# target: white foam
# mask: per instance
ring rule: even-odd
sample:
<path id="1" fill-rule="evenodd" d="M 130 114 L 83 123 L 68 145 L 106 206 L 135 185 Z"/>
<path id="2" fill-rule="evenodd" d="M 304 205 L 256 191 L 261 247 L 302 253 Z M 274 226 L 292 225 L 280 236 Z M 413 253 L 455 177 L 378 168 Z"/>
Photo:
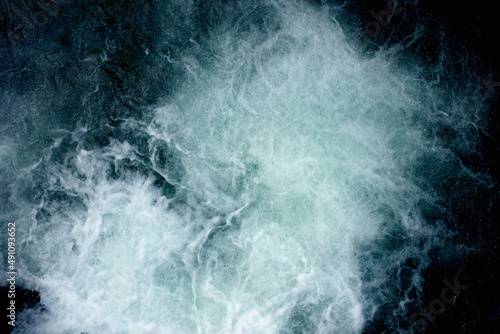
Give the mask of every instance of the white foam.
<path id="1" fill-rule="evenodd" d="M 49 317 L 38 325 L 40 333 L 85 331 L 95 333 L 276 333 L 297 326 L 320 333 L 359 333 L 382 297 L 363 294 L 363 284 L 379 284 L 387 279 L 384 262 L 374 260 L 372 280 L 363 283 L 359 257 L 361 245 L 367 247 L 395 229 L 406 237 L 427 242 L 421 250 L 408 243 L 403 251 L 379 255 L 384 260 L 402 261 L 413 256 L 424 257 L 429 247 L 442 241 L 430 238 L 442 228 L 428 225 L 419 214 L 418 201 L 434 202 L 433 194 L 423 189 L 412 179 L 411 168 L 424 153 L 440 159 L 446 150 L 427 136 L 421 124 L 430 117 L 433 94 L 414 93 L 413 82 L 419 80 L 418 73 L 396 68 L 391 57 L 360 58 L 349 42 L 334 18 L 298 2 L 269 1 L 279 31 L 256 27 L 251 14 L 243 15 L 232 29 L 212 35 L 209 50 L 183 57 L 189 74 L 171 101 L 156 110 L 153 121 L 147 126 L 130 121 L 130 128 L 150 134 L 151 161 L 155 162 L 155 143 L 163 140 L 182 162 L 183 173 L 169 179 L 169 169 L 163 175 L 177 187 L 176 197 L 168 200 L 154 185 L 151 176 L 131 172 L 116 180 L 104 177 L 111 164 L 127 159 L 141 161 L 133 142 L 113 140 L 108 147 L 87 151 L 80 147 L 74 159 L 74 170 L 53 169 L 53 187 L 79 196 L 86 206 L 52 211 L 51 227 L 34 226 L 35 242 L 24 247 L 32 283 L 39 287 Z M 38 262 L 37 271 L 29 265 Z"/>

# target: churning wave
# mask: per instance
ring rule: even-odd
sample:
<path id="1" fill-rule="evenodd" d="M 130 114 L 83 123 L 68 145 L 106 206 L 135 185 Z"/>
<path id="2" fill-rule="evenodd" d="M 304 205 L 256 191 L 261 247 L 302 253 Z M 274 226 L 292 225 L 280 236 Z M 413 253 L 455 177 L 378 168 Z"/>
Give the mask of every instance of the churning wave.
<path id="1" fill-rule="evenodd" d="M 265 0 L 222 4 L 175 1 L 124 5 L 95 2 L 84 8 L 65 2 L 57 9 L 65 15 L 53 16 L 34 38 L 6 48 L 15 59 L 3 69 L 6 82 L 2 91 L 2 134 L 0 140 L 2 184 L 2 222 L 16 221 L 18 285 L 39 292 L 41 304 L 17 313 L 14 333 L 369 333 L 381 327 L 389 333 L 422 329 L 409 318 L 424 299 L 425 273 L 433 263 L 436 251 L 444 262 L 459 262 L 472 250 L 456 236 L 461 232 L 452 203 L 494 186 L 490 175 L 476 163 L 482 134 L 487 132 L 487 104 L 478 93 L 477 73 L 470 70 L 453 75 L 449 64 L 458 60 L 443 50 L 432 63 L 411 50 L 423 36 L 418 27 L 397 43 L 374 49 L 357 28 L 364 28 L 345 7 L 296 1 Z M 6 240 L 0 240 L 4 254 Z"/>

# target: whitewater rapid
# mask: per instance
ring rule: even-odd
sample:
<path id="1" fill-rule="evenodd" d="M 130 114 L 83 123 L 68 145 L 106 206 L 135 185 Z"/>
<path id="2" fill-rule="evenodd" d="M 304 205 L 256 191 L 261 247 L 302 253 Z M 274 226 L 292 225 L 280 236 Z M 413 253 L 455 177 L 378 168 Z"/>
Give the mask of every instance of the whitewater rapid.
<path id="1" fill-rule="evenodd" d="M 404 43 L 366 55 L 359 40 L 346 33 L 331 11 L 302 1 L 273 1 L 237 5 L 201 40 L 190 39 L 188 45 L 160 59 L 181 69 L 183 74 L 168 78 L 176 82 L 171 94 L 138 116 L 129 111 L 116 111 L 112 122 L 102 121 L 98 127 L 76 116 L 68 122 L 37 122 L 39 144 L 31 152 L 21 139 L 2 137 L 2 171 L 9 177 L 10 201 L 18 227 L 19 276 L 23 285 L 39 292 L 42 306 L 19 313 L 15 333 L 79 333 L 361 333 L 372 320 L 381 319 L 394 332 L 408 330 L 410 305 L 422 296 L 422 272 L 430 265 L 429 251 L 448 244 L 455 233 L 446 220 L 448 208 L 442 206 L 442 180 L 456 178 L 485 182 L 461 163 L 459 153 L 476 150 L 482 107 L 472 82 L 457 88 L 442 84 L 440 67 L 428 68 L 406 52 Z M 95 61 L 106 64 L 105 53 Z M 102 88 L 95 83 L 88 94 Z"/>

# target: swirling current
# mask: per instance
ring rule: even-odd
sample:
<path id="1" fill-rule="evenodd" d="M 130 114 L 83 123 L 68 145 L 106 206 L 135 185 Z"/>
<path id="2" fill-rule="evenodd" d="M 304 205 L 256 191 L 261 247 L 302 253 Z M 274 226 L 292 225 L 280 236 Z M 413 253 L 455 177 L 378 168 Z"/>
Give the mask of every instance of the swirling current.
<path id="1" fill-rule="evenodd" d="M 496 257 L 495 204 L 498 200 L 494 153 L 498 152 L 493 109 L 496 95 L 490 72 L 481 53 L 460 46 L 459 38 L 437 22 L 438 10 L 427 15 L 424 2 L 323 2 L 292 0 L 221 1 L 8 1 L 2 6 L 4 29 L 1 48 L 0 128 L 1 272 L 9 278 L 8 223 L 15 223 L 16 313 L 12 333 L 403 333 L 475 327 L 478 333 L 491 333 L 493 317 L 471 327 L 475 306 L 488 316 L 498 303 L 481 299 L 481 285 L 493 294 L 493 284 L 475 279 L 483 269 L 493 279 L 496 271 L 477 265 Z M 2 322 L 10 321 L 3 307 Z"/>

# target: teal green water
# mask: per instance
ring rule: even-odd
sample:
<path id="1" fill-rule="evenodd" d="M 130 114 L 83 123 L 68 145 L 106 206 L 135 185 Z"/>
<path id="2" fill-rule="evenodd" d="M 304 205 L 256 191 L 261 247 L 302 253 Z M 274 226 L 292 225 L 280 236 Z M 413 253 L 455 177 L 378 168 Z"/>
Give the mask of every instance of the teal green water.
<path id="1" fill-rule="evenodd" d="M 453 173 L 467 173 L 448 143 L 436 134 L 441 123 L 462 134 L 453 139 L 458 150 L 473 150 L 477 140 L 475 116 L 479 109 L 471 88 L 455 95 L 436 82 L 422 79 L 423 68 L 402 62 L 404 52 L 382 51 L 371 57 L 362 56 L 356 41 L 346 35 L 330 13 L 296 2 L 273 1 L 247 13 L 234 13 L 240 19 L 212 31 L 206 44 L 195 42 L 175 58 L 165 57 L 165 62 L 175 62 L 186 71 L 173 93 L 160 107 L 151 108 L 147 120 L 126 116 L 119 127 L 124 135 L 108 137 L 103 145 L 85 144 L 91 129 L 80 124 L 70 131 L 52 132 L 40 161 L 25 165 L 18 173 L 43 173 L 45 188 L 36 205 L 27 205 L 20 226 L 22 273 L 26 284 L 40 291 L 45 310 L 42 316 L 30 311 L 40 333 L 360 333 L 382 305 L 393 307 L 388 318 L 406 322 L 410 293 L 419 297 L 422 282 L 421 273 L 429 263 L 428 250 L 444 244 L 453 234 L 440 219 L 428 219 L 430 212 L 441 211 L 435 180 Z M 406 289 L 392 282 L 395 272 L 410 260 L 417 264 L 404 279 Z M 18 333 L 28 332 L 30 324 L 21 322 Z"/>

